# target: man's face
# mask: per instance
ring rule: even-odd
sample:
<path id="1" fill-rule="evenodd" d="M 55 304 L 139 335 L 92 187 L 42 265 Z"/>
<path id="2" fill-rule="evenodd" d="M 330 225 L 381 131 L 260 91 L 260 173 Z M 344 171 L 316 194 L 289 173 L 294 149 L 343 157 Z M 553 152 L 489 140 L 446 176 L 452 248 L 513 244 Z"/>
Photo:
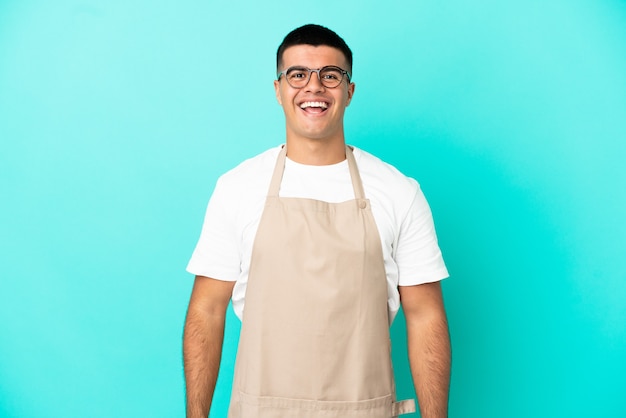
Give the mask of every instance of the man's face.
<path id="1" fill-rule="evenodd" d="M 291 87 L 287 82 L 284 75 L 274 83 L 277 100 L 283 108 L 285 114 L 288 139 L 343 140 L 343 119 L 345 108 L 349 105 L 355 89 L 354 83 L 350 83 L 345 75 L 340 85 L 334 88 L 328 88 L 322 85 L 317 73 L 312 73 L 309 82 L 305 87 L 298 89 Z M 312 69 L 317 69 L 327 66 L 336 66 L 349 71 L 348 64 L 342 52 L 335 48 L 327 46 L 297 45 L 286 49 L 283 54 L 281 71 L 293 66 L 303 66 Z"/>

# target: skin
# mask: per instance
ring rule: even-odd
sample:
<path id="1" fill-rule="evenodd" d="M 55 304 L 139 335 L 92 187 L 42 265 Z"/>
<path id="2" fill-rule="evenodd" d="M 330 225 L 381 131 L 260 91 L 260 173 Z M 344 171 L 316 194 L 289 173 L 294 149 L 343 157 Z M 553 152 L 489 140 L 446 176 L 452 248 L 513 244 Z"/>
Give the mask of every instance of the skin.
<path id="1" fill-rule="evenodd" d="M 221 359 L 225 322 L 226 309 L 231 298 L 234 282 L 221 281 L 201 276 L 196 276 L 186 318 L 183 340 L 183 350 L 187 406 L 187 418 L 206 418 L 210 410 Z"/>
<path id="2" fill-rule="evenodd" d="M 344 114 L 354 95 L 355 85 L 345 78 L 338 87 L 331 89 L 324 87 L 314 72 L 305 88 L 293 89 L 284 78 L 274 81 L 276 97 L 285 114 L 287 153 L 290 159 L 302 164 L 315 165 L 331 165 L 345 160 Z M 448 393 L 450 378 L 450 342 L 440 283 L 430 283 L 422 285 L 399 287 L 400 296 L 406 319 L 410 366 L 423 418 L 447 418 Z M 196 275 L 186 318 L 183 340 L 183 347 L 187 400 L 187 418 L 206 418 L 209 413 L 221 360 L 226 310 L 231 297 L 234 283 Z M 299 45 L 287 48 L 283 54 L 280 71 L 294 65 L 300 65 L 315 69 L 332 64 L 352 72 L 342 52 L 335 48 L 324 46 Z M 310 113 L 299 108 L 303 101 L 322 101 L 328 103 L 328 109 L 322 113 Z"/>
<path id="3" fill-rule="evenodd" d="M 328 165 L 340 162 L 345 159 L 345 145 L 343 119 L 346 107 L 350 104 L 355 90 L 355 83 L 348 83 L 346 76 L 337 88 L 327 88 L 322 85 L 317 75 L 313 73 L 310 78 L 309 83 L 303 88 L 297 90 L 288 84 L 284 76 L 274 82 L 276 97 L 285 114 L 287 154 L 292 160 L 302 164 L 315 165 Z M 336 48 L 324 46 L 298 45 L 287 48 L 284 53 L 279 71 L 295 65 L 300 65 L 315 69 L 329 65 L 333 65 L 351 71 L 342 52 Z M 325 112 L 319 114 L 309 113 L 300 108 L 300 104 L 305 101 L 325 101 L 329 106 Z"/>
<path id="4" fill-rule="evenodd" d="M 440 283 L 436 282 L 412 286 L 400 286 L 399 291 L 403 310 L 406 320 L 408 351 L 410 367 L 422 418 L 444 418 L 448 416 L 448 404 L 451 364 L 451 348 L 447 321 Z"/>

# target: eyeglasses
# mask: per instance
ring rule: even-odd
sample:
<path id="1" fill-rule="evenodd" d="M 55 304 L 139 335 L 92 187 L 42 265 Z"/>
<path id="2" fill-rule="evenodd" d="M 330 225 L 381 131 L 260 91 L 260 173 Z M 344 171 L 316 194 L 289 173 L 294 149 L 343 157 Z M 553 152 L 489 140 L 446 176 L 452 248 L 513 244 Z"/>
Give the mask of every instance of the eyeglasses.
<path id="1" fill-rule="evenodd" d="M 278 73 L 277 79 L 280 80 L 281 75 L 285 75 L 285 78 L 290 86 L 297 89 L 305 87 L 310 82 L 311 73 L 316 72 L 321 83 L 324 87 L 331 88 L 335 88 L 339 86 L 343 80 L 344 76 L 347 76 L 347 81 L 350 82 L 351 76 L 347 71 L 335 66 L 326 66 L 319 69 L 312 69 L 302 66 L 292 66 Z"/>

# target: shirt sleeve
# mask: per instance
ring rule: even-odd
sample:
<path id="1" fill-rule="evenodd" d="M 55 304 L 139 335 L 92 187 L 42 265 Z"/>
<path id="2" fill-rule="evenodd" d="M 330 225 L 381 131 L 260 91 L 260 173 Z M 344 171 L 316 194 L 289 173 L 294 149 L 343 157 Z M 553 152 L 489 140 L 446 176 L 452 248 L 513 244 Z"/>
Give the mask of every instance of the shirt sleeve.
<path id="1" fill-rule="evenodd" d="M 205 276 L 224 281 L 234 281 L 238 279 L 241 267 L 239 246 L 235 224 L 238 206 L 236 199 L 236 194 L 225 185 L 223 178 L 220 178 L 209 201 L 200 237 L 187 267 L 187 271 L 195 275 Z"/>
<path id="2" fill-rule="evenodd" d="M 401 287 L 439 281 L 449 276 L 439 247 L 432 215 L 430 208 L 418 184 L 415 195 L 401 224 L 395 251 L 395 259 L 398 266 L 398 282 Z"/>

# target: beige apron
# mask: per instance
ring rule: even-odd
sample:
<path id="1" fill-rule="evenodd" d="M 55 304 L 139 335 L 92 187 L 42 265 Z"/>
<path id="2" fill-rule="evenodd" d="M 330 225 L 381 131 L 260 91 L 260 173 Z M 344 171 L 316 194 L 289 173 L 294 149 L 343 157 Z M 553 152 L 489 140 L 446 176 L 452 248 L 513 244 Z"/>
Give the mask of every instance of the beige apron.
<path id="1" fill-rule="evenodd" d="M 346 146 L 346 155 L 356 199 L 339 203 L 333 203 L 301 198 L 287 198 L 278 196 L 285 164 L 286 147 L 279 154 L 253 248 L 229 414 L 228 418 L 388 418 L 415 411 L 414 400 L 396 402 L 394 381 L 391 363 L 387 300 L 387 285 L 380 239 L 368 200 L 364 196 L 363 187 L 352 151 Z"/>

